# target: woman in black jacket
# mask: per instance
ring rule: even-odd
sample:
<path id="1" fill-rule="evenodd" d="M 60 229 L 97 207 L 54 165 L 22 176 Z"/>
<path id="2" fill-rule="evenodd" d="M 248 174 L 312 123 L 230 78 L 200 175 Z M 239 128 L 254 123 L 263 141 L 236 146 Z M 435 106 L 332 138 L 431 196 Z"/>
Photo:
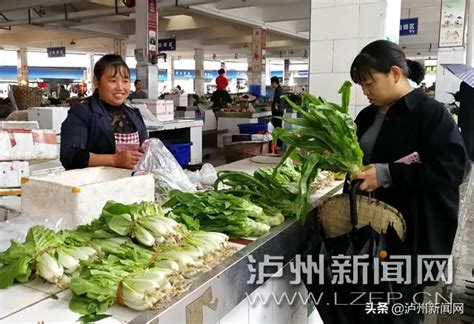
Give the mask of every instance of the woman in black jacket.
<path id="1" fill-rule="evenodd" d="M 61 134 L 60 160 L 66 170 L 96 166 L 107 166 L 132 169 L 143 155 L 139 151 L 140 146 L 148 136 L 143 119 L 139 111 L 124 104 L 130 94 L 130 71 L 124 60 L 118 55 L 104 55 L 94 66 L 94 83 L 96 90 L 93 96 L 80 103 L 73 105 L 69 111 L 68 116 L 62 125 Z"/>
<path id="2" fill-rule="evenodd" d="M 360 145 L 364 153 L 365 171 L 352 177 L 363 180 L 360 189 L 373 193 L 374 197 L 387 203 L 401 212 L 407 224 L 407 239 L 396 253 L 414 256 L 426 254 L 433 255 L 450 255 L 457 227 L 459 199 L 459 187 L 470 167 L 461 135 L 452 117 L 442 104 L 429 97 L 420 89 L 413 90 L 410 85 L 408 79 L 420 84 L 424 77 L 424 67 L 419 63 L 407 59 L 399 46 L 389 41 L 380 40 L 367 45 L 355 59 L 351 67 L 351 76 L 354 82 L 361 85 L 364 95 L 369 99 L 370 105 L 361 111 L 355 121 L 357 125 Z M 425 284 L 406 290 L 410 294 L 423 290 Z"/>

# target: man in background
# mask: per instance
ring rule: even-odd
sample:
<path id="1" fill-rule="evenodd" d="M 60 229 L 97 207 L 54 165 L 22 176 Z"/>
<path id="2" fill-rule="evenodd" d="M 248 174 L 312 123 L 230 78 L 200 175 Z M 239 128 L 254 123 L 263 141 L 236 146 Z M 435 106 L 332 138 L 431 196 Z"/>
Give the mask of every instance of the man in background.
<path id="1" fill-rule="evenodd" d="M 282 120 L 277 117 L 283 117 L 284 113 L 284 108 L 282 104 L 281 97 L 283 94 L 283 90 L 280 84 L 279 77 L 274 76 L 270 80 L 271 82 L 271 86 L 274 90 L 273 98 L 271 107 L 272 113 L 272 124 L 274 128 L 282 128 Z M 281 148 L 282 144 L 281 140 L 277 140 L 277 146 Z"/>
<path id="2" fill-rule="evenodd" d="M 218 76 L 216 79 L 216 84 L 217 90 L 226 90 L 228 86 L 228 80 L 225 76 L 225 70 L 222 68 L 218 70 Z"/>
<path id="3" fill-rule="evenodd" d="M 147 99 L 147 95 L 145 91 L 142 90 L 142 81 L 138 79 L 136 79 L 134 83 L 135 87 L 135 92 L 133 92 L 129 95 L 129 99 L 131 100 L 138 99 Z"/>

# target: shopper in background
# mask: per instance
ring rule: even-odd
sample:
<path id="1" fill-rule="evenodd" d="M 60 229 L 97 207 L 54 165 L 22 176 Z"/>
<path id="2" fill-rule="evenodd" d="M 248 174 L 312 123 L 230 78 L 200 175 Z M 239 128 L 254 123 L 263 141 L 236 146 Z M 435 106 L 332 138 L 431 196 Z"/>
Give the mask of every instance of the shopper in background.
<path id="1" fill-rule="evenodd" d="M 146 92 L 142 90 L 142 81 L 138 79 L 136 79 L 134 83 L 135 87 L 135 92 L 132 92 L 129 97 L 130 100 L 139 99 L 147 99 L 147 94 Z"/>
<path id="2" fill-rule="evenodd" d="M 227 90 L 228 84 L 228 80 L 225 75 L 225 70 L 221 68 L 222 69 L 218 70 L 218 76 L 216 79 L 216 84 L 217 90 Z"/>
<path id="3" fill-rule="evenodd" d="M 470 85 L 463 81 L 460 85 L 460 90 L 456 93 L 455 98 L 460 103 L 459 110 L 458 120 L 458 124 L 460 128 L 468 154 L 471 160 L 474 161 L 474 88 L 470 86 Z"/>
<path id="4" fill-rule="evenodd" d="M 217 90 L 213 93 L 210 100 L 213 102 L 213 111 L 217 111 L 222 108 L 227 107 L 228 104 L 232 103 L 232 99 L 229 94 L 227 90 L 228 85 L 228 81 L 225 75 L 225 70 L 221 68 L 218 72 L 219 76 L 216 79 L 216 86 Z"/>
<path id="5" fill-rule="evenodd" d="M 59 93 L 59 97 L 57 98 L 61 101 L 64 101 L 70 98 L 70 92 L 66 89 L 64 85 L 61 85 Z"/>
<path id="6" fill-rule="evenodd" d="M 68 116 L 62 125 L 61 132 L 61 142 L 60 159 L 65 169 L 73 169 L 97 166 L 107 166 L 132 169 L 143 155 L 138 151 L 141 144 L 148 136 L 143 119 L 138 109 L 132 108 L 124 104 L 130 92 L 130 74 L 129 69 L 124 60 L 118 55 L 109 54 L 104 56 L 94 65 L 94 85 L 96 90 L 92 96 L 80 103 L 74 104 L 68 112 Z"/>
<path id="7" fill-rule="evenodd" d="M 274 128 L 282 128 L 282 121 L 279 117 L 283 117 L 284 113 L 284 108 L 282 102 L 281 96 L 283 95 L 283 91 L 280 82 L 279 77 L 274 76 L 270 79 L 271 83 L 271 86 L 274 90 L 271 109 L 272 113 L 272 124 Z M 281 147 L 282 143 L 279 139 L 276 146 Z"/>
<path id="8" fill-rule="evenodd" d="M 367 45 L 354 60 L 350 69 L 353 81 L 360 85 L 371 104 L 360 112 L 355 121 L 357 125 L 357 133 L 364 156 L 365 171 L 352 177 L 363 180 L 360 188 L 365 191 L 372 192 L 373 197 L 385 202 L 399 210 L 405 219 L 407 228 L 407 238 L 397 253 L 414 257 L 421 255 L 450 255 L 457 227 L 459 200 L 459 187 L 470 167 L 461 135 L 453 119 L 443 105 L 425 94 L 423 88 L 412 90 L 408 78 L 418 84 L 423 80 L 425 71 L 421 64 L 407 59 L 399 46 L 389 41 L 380 40 Z M 398 285 L 394 286 L 402 293 L 405 301 L 412 302 L 411 297 L 424 289 L 424 285 Z M 397 323 L 421 323 L 420 315 L 414 312 L 397 317 Z M 416 282 L 418 278 L 412 278 L 412 282 Z"/>

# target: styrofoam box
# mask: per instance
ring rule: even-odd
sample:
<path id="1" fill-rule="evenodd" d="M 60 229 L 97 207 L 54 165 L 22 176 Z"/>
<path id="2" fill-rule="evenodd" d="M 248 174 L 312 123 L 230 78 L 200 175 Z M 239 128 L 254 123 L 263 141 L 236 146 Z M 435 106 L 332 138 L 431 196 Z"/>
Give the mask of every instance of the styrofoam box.
<path id="1" fill-rule="evenodd" d="M 32 107 L 28 109 L 28 121 L 38 121 L 39 125 L 41 129 L 49 129 L 54 131 L 59 134 L 61 131 L 61 126 L 63 122 L 67 117 L 68 112 L 68 108 L 64 107 Z"/>
<path id="2" fill-rule="evenodd" d="M 146 104 L 147 108 L 152 114 L 156 116 L 159 121 L 169 121 L 174 119 L 174 110 L 173 101 L 165 100 L 142 99 L 133 100 L 133 104 L 137 103 L 140 104 Z"/>
<path id="3" fill-rule="evenodd" d="M 0 162 L 0 188 L 13 188 L 21 186 L 21 179 L 29 176 L 29 166 L 28 162 L 24 161 L 14 161 L 10 162 Z"/>
<path id="4" fill-rule="evenodd" d="M 173 94 L 169 94 L 164 96 L 165 100 L 171 100 L 174 102 L 174 106 L 181 107 L 187 107 L 188 105 L 188 95 Z"/>
<path id="5" fill-rule="evenodd" d="M 23 212 L 33 218 L 47 219 L 62 228 L 74 228 L 79 225 L 88 223 L 100 216 L 103 207 L 107 201 L 112 200 L 122 203 L 131 203 L 145 201 L 154 201 L 154 178 L 152 174 L 148 174 L 131 177 L 131 170 L 106 167 L 94 167 L 85 169 L 71 170 L 54 175 L 31 177 L 23 181 L 21 203 Z"/>
<path id="6" fill-rule="evenodd" d="M 39 125 L 37 121 L 0 121 L 0 129 L 39 129 Z"/>
<path id="7" fill-rule="evenodd" d="M 14 129 L 6 130 L 0 129 L 0 161 L 27 160 L 47 160 L 56 159 L 58 156 L 58 152 L 57 137 L 55 132 L 51 130 L 40 130 L 36 129 L 30 130 Z"/>

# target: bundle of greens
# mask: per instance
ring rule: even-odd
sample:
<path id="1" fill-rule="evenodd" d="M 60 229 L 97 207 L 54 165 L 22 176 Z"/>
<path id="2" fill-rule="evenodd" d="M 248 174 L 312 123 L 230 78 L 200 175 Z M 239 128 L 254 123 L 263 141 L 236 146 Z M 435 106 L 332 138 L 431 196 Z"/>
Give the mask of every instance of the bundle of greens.
<path id="1" fill-rule="evenodd" d="M 299 106 L 287 98 L 287 102 L 303 117 L 299 118 L 282 118 L 285 122 L 299 126 L 293 129 L 284 129 L 278 128 L 273 131 L 274 140 L 279 139 L 289 146 L 277 169 L 290 157 L 300 160 L 302 164 L 298 196 L 296 200 L 297 218 L 306 215 L 308 209 L 309 189 L 317 174 L 319 169 L 353 174 L 363 170 L 362 160 L 363 154 L 359 146 L 356 131 L 356 125 L 348 113 L 351 85 L 347 80 L 339 90 L 342 98 L 342 105 L 340 106 L 309 94 L 303 94 L 302 102 Z"/>
<path id="2" fill-rule="evenodd" d="M 79 270 L 80 261 L 88 260 L 96 255 L 96 251 L 89 247 L 83 246 L 81 247 L 69 246 L 64 243 L 61 236 L 53 231 L 42 226 L 35 226 L 29 229 L 26 239 L 24 243 L 20 243 L 14 240 L 11 241 L 11 246 L 5 251 L 0 254 L 0 288 L 5 288 L 16 282 L 24 283 L 29 281 L 35 275 L 36 275 L 52 283 L 62 286 L 67 285 L 72 274 Z"/>
<path id="3" fill-rule="evenodd" d="M 70 287 L 74 294 L 69 307 L 74 311 L 84 315 L 81 319 L 85 321 L 93 321 L 104 317 L 108 308 L 116 304 L 123 305 L 136 310 L 145 310 L 158 308 L 163 306 L 172 298 L 189 288 L 189 281 L 185 279 L 212 268 L 235 250 L 229 245 L 227 236 L 220 233 L 196 232 L 189 235 L 182 245 L 173 244 L 162 246 L 162 250 L 158 252 L 137 245 L 128 241 L 122 242 L 111 239 L 92 239 L 91 244 L 103 253 L 107 252 L 106 257 L 84 263 L 80 275 L 71 279 Z"/>
<path id="4" fill-rule="evenodd" d="M 228 194 L 220 191 L 207 191 L 195 193 L 186 193 L 178 191 L 171 191 L 169 195 L 169 200 L 163 205 L 172 209 L 168 216 L 185 225 L 192 230 L 199 230 L 225 233 L 233 237 L 258 237 L 269 231 L 270 227 L 281 224 L 284 220 L 282 214 L 272 215 L 266 215 L 262 208 L 252 203 L 245 199 Z"/>
<path id="5" fill-rule="evenodd" d="M 111 232 L 115 235 L 128 236 L 136 240 L 141 244 L 147 246 L 156 246 L 166 243 L 175 243 L 180 241 L 185 235 L 185 228 L 176 222 L 164 216 L 164 212 L 157 204 L 149 202 L 136 203 L 127 205 L 110 201 L 109 200 L 104 207 L 101 215 L 98 220 L 92 223 L 88 229 L 95 231 L 93 236 L 107 238 Z"/>
<path id="6" fill-rule="evenodd" d="M 85 263 L 85 268 L 79 276 L 71 279 L 70 287 L 74 294 L 69 306 L 73 311 L 85 315 L 81 320 L 94 320 L 101 316 L 108 308 L 116 304 L 123 305 L 136 310 L 144 310 L 153 309 L 161 306 L 181 291 L 180 287 L 184 279 L 169 269 L 153 268 L 145 268 L 142 263 L 116 257 L 111 255 L 103 259 Z"/>
<path id="7" fill-rule="evenodd" d="M 225 185 L 224 192 L 249 200 L 262 208 L 267 215 L 277 215 L 281 214 L 288 217 L 296 216 L 296 211 L 293 202 L 297 198 L 298 185 L 301 175 L 296 169 L 291 160 L 287 159 L 283 164 L 274 174 L 274 168 L 260 168 L 255 171 L 253 176 L 241 171 L 222 171 L 218 173 L 218 178 L 213 186 L 217 189 L 221 183 Z"/>

